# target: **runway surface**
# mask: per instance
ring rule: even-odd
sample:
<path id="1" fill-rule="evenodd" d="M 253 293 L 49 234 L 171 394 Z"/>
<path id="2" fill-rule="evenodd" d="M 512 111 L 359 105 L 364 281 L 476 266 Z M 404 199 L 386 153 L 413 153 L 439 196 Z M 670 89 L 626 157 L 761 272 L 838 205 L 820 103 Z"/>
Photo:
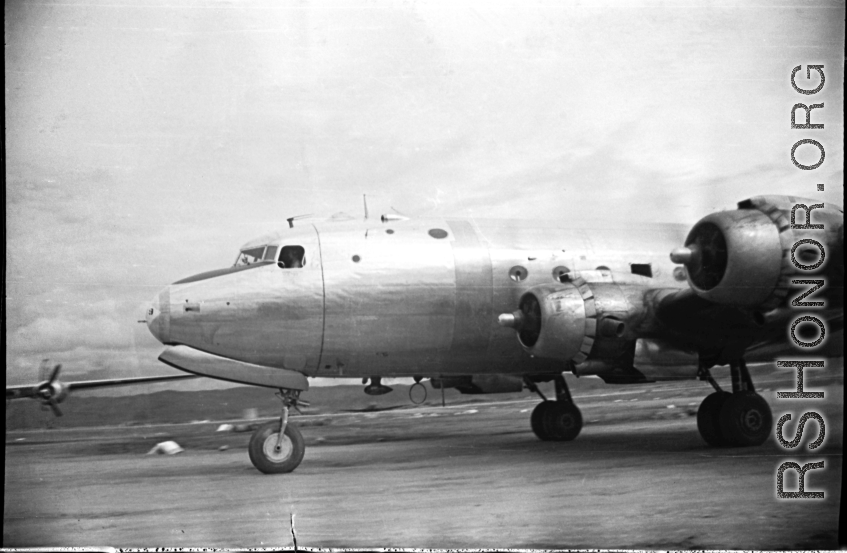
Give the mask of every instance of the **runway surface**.
<path id="1" fill-rule="evenodd" d="M 265 476 L 254 470 L 245 452 L 250 433 L 216 432 L 217 423 L 163 426 L 17 432 L 7 432 L 4 525 L 4 546 L 225 547 L 292 547 L 295 533 L 298 547 L 535 548 L 836 549 L 841 470 L 843 385 L 826 386 L 826 402 L 785 404 L 771 389 L 762 392 L 772 405 L 775 420 L 788 411 L 797 419 L 810 404 L 828 421 L 824 446 L 811 452 L 805 447 L 817 434 L 816 424 L 808 424 L 801 449 L 787 452 L 773 438 L 763 446 L 751 448 L 708 448 L 697 433 L 694 412 L 709 389 L 702 383 L 621 387 L 576 398 L 587 424 L 573 443 L 540 443 L 529 430 L 529 415 L 537 400 L 479 403 L 295 418 L 308 442 L 304 463 L 291 475 Z M 786 459 L 802 463 L 825 460 L 826 470 L 806 473 L 806 490 L 825 491 L 824 500 L 777 500 L 775 470 Z M 174 438 L 186 451 L 175 456 L 145 455 L 155 443 Z M 797 483 L 788 477 L 788 490 Z"/>

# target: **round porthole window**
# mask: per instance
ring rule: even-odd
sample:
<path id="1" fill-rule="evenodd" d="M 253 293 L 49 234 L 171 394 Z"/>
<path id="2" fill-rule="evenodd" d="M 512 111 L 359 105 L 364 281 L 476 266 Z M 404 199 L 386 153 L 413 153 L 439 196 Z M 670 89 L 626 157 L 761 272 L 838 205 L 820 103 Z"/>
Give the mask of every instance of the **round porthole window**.
<path id="1" fill-rule="evenodd" d="M 353 255 L 352 257 L 352 261 L 356 263 L 358 263 L 360 260 L 361 259 L 359 255 Z"/>
<path id="2" fill-rule="evenodd" d="M 392 229 L 387 229 L 385 232 L 389 235 L 394 233 L 394 230 Z"/>
<path id="3" fill-rule="evenodd" d="M 564 275 L 572 271 L 566 266 L 558 266 L 553 269 L 552 274 L 554 280 L 559 281 L 563 275 Z"/>
<path id="4" fill-rule="evenodd" d="M 429 229 L 428 233 L 430 236 L 436 239 L 441 239 L 445 238 L 449 235 L 448 234 L 445 230 L 437 228 Z"/>
<path id="5" fill-rule="evenodd" d="M 521 266 L 513 266 L 509 271 L 509 276 L 513 281 L 520 282 L 526 279 L 528 275 L 528 271 L 525 267 Z"/>

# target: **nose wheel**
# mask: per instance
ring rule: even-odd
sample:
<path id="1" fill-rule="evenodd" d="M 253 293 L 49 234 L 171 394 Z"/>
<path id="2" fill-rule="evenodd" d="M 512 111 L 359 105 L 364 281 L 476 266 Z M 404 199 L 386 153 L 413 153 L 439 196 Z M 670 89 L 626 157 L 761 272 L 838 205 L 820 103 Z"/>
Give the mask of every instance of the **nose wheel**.
<path id="1" fill-rule="evenodd" d="M 275 474 L 293 472 L 302 461 L 305 451 L 305 445 L 302 435 L 299 430 L 288 422 L 290 406 L 296 408 L 298 404 L 305 405 L 305 401 L 299 400 L 299 391 L 289 390 L 280 390 L 279 396 L 283 403 L 282 414 L 279 420 L 267 423 L 259 427 L 252 436 L 248 448 L 249 457 L 254 466 L 261 472 L 267 474 Z"/>

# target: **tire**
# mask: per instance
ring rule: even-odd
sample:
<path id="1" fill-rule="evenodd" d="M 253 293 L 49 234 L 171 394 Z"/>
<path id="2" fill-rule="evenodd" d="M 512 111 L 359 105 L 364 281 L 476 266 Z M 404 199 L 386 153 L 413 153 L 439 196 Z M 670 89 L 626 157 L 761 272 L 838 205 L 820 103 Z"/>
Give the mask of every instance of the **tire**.
<path id="1" fill-rule="evenodd" d="M 707 444 L 714 447 L 728 445 L 728 443 L 721 430 L 720 415 L 722 406 L 732 394 L 724 391 L 716 391 L 705 398 L 698 409 L 697 416 L 697 426 L 701 436 Z"/>
<path id="2" fill-rule="evenodd" d="M 570 441 L 576 438 L 580 432 L 583 425 L 581 413 L 574 403 L 568 402 L 556 401 L 551 403 L 550 408 L 545 412 L 544 427 L 551 440 L 558 441 Z"/>
<path id="3" fill-rule="evenodd" d="M 267 474 L 291 473 L 302 461 L 305 451 L 305 444 L 301 433 L 296 427 L 289 423 L 285 429 L 282 447 L 282 451 L 278 453 L 274 451 L 280 426 L 280 421 L 273 421 L 260 426 L 252 436 L 248 448 L 249 457 L 254 466 L 261 472 Z"/>
<path id="4" fill-rule="evenodd" d="M 757 446 L 763 444 L 771 433 L 773 420 L 771 411 L 769 406 L 762 396 L 754 392 L 745 391 L 732 394 L 727 398 L 720 411 L 720 428 L 724 437 L 731 445 L 740 446 Z"/>
<path id="5" fill-rule="evenodd" d="M 543 441 L 550 441 L 552 438 L 545 426 L 544 422 L 547 417 L 546 413 L 553 404 L 555 402 L 543 401 L 535 407 L 531 415 L 531 427 L 536 436 Z"/>

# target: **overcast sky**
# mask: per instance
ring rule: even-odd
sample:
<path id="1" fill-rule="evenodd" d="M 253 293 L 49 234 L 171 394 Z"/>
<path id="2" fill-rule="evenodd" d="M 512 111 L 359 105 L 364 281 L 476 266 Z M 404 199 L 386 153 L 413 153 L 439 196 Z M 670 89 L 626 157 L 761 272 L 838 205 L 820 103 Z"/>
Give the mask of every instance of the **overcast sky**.
<path id="1" fill-rule="evenodd" d="M 743 3 L 521 2 L 213 2 L 96 0 L 83 2 L 5 2 L 7 384 L 30 383 L 43 356 L 64 363 L 67 380 L 174 373 L 155 359 L 163 348 L 140 323 L 145 305 L 161 287 L 189 274 L 230 265 L 240 244 L 284 225 L 286 217 L 303 214 L 361 213 L 361 195 L 367 193 L 372 214 L 396 209 L 406 215 L 572 219 L 601 225 L 603 220 L 694 222 L 703 215 L 755 194 L 789 194 L 842 203 L 844 2 Z M 792 143 L 811 136 L 827 148 L 824 165 L 812 172 L 794 168 L 789 155 Z M 792 67 L 824 64 L 826 87 L 816 96 L 800 96 L 789 84 Z M 791 130 L 790 109 L 796 102 L 826 104 L 812 116 L 825 130 Z M 797 157 L 808 164 L 818 159 L 813 147 L 803 147 Z M 799 72 L 798 85 L 817 86 Z"/>

